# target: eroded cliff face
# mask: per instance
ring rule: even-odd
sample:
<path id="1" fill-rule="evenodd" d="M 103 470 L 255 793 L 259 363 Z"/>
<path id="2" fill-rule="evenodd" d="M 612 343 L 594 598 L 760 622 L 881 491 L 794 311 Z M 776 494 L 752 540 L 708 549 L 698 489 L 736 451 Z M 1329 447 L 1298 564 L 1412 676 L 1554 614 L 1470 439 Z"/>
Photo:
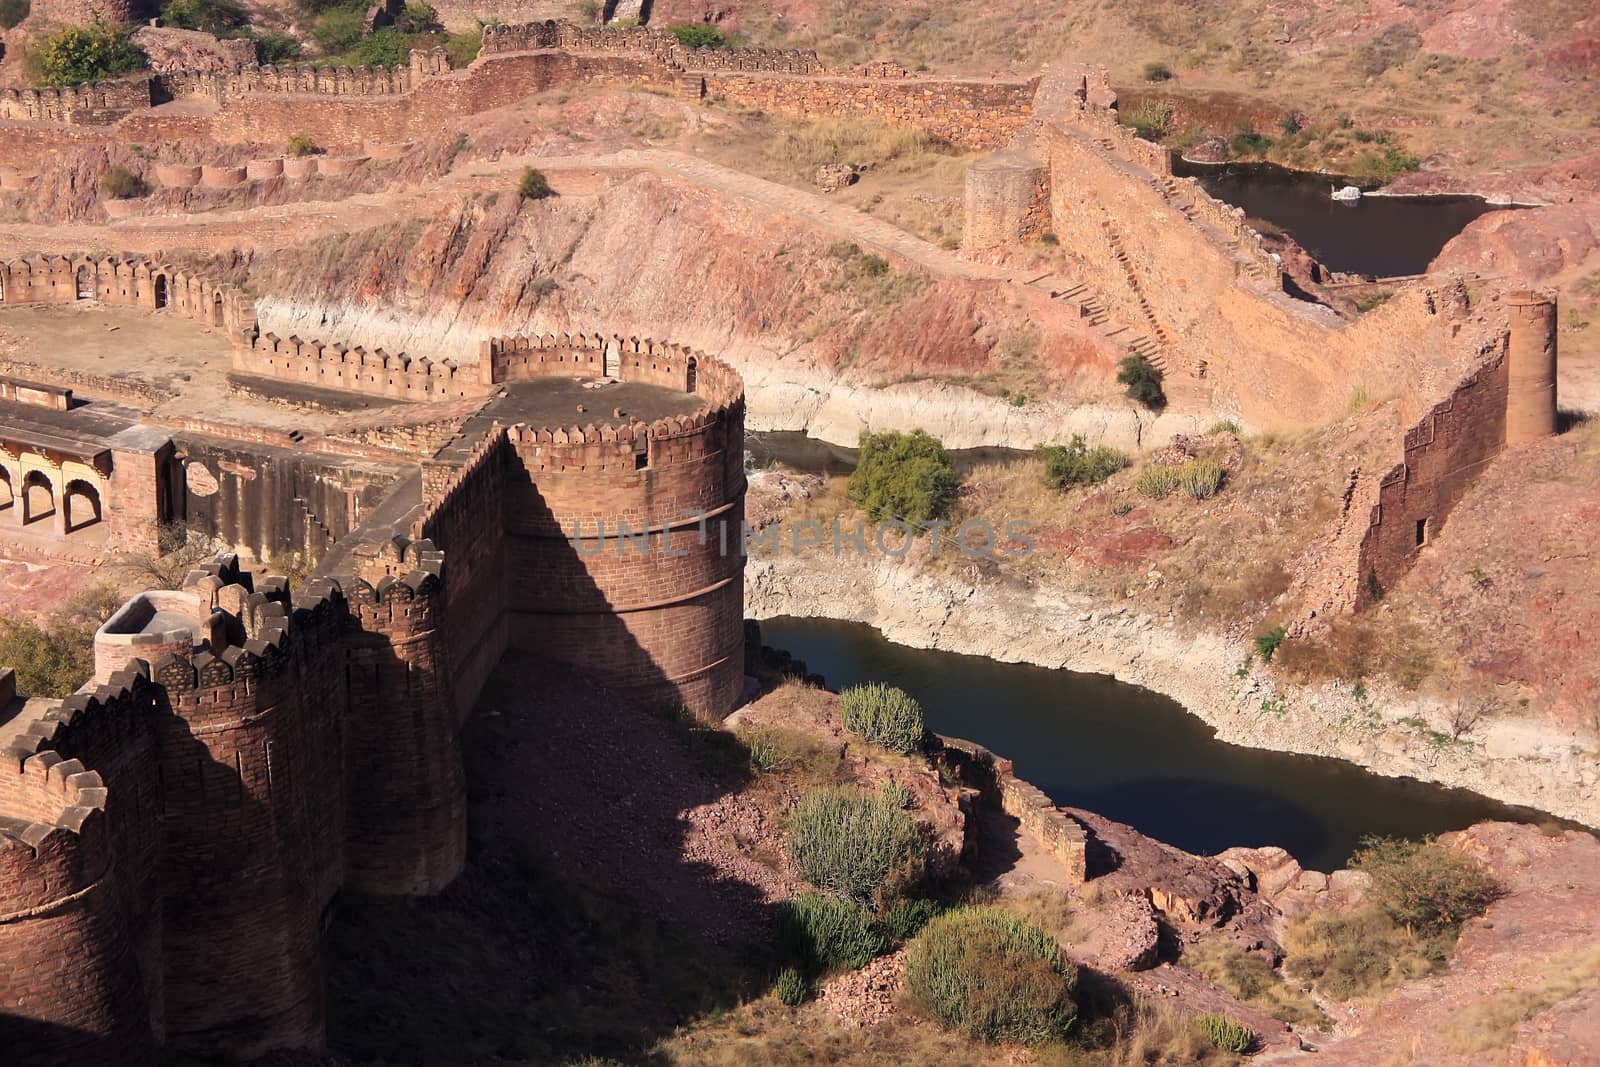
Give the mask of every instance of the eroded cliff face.
<path id="1" fill-rule="evenodd" d="M 602 331 L 681 342 L 728 358 L 747 379 L 753 428 L 801 430 L 852 445 L 862 429 L 926 427 L 954 446 L 1009 444 L 1025 447 L 1077 431 L 1135 446 L 1153 421 L 1118 395 L 1110 362 L 1073 324 L 1053 321 L 1058 309 L 1025 307 L 1008 283 L 956 274 L 937 276 L 903 261 L 877 258 L 846 239 L 732 198 L 646 172 L 614 176 L 594 194 L 523 202 L 509 192 L 483 193 L 443 206 L 429 217 L 333 237 L 278 254 L 237 259 L 224 267 L 256 296 L 264 331 L 471 362 L 484 338 L 513 333 Z M 1163 421 L 1179 431 L 1195 419 L 1173 414 Z"/>

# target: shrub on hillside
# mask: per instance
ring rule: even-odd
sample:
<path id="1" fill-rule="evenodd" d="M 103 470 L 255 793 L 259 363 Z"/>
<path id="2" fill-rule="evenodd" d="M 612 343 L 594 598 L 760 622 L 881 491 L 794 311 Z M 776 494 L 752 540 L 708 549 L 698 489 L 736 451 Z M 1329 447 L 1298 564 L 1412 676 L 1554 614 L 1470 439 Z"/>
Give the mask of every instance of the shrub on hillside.
<path id="1" fill-rule="evenodd" d="M 10 29 L 21 23 L 29 14 L 31 10 L 31 0 L 0 0 L 0 29 Z"/>
<path id="2" fill-rule="evenodd" d="M 813 886 L 874 910 L 887 904 L 905 888 L 920 880 L 925 852 L 921 833 L 914 819 L 888 796 L 847 787 L 817 789 L 803 796 L 789 817 L 787 849 L 798 871 Z"/>
<path id="3" fill-rule="evenodd" d="M 296 158 L 319 154 L 321 149 L 316 142 L 308 133 L 294 133 L 289 139 L 287 145 L 287 152 L 289 156 Z"/>
<path id="4" fill-rule="evenodd" d="M 938 440 L 920 429 L 910 434 L 895 432 L 863 434 L 860 440 L 860 460 L 848 483 L 848 494 L 851 502 L 864 510 L 872 521 L 896 519 L 915 524 L 942 517 L 947 513 L 959 482 L 953 459 Z"/>
<path id="5" fill-rule="evenodd" d="M 243 5 L 232 0 L 170 0 L 160 8 L 160 19 L 166 25 L 216 34 L 225 31 L 237 29 L 248 24 L 249 14 Z"/>
<path id="6" fill-rule="evenodd" d="M 554 194 L 550 186 L 546 177 L 542 172 L 530 167 L 524 169 L 519 179 L 517 190 L 517 194 L 521 200 L 544 199 Z"/>
<path id="7" fill-rule="evenodd" d="M 402 67 L 408 65 L 410 51 L 413 44 L 412 38 L 394 25 L 384 27 L 369 35 L 360 37 L 347 45 L 336 60 L 340 65 Z"/>
<path id="8" fill-rule="evenodd" d="M 1116 380 L 1126 387 L 1126 396 L 1152 409 L 1163 407 L 1166 401 L 1160 372 L 1145 355 L 1135 353 L 1120 361 Z"/>
<path id="9" fill-rule="evenodd" d="M 286 34 L 278 33 L 271 33 L 256 37 L 255 44 L 258 63 L 265 65 L 277 65 L 298 59 L 301 54 L 301 46 L 298 40 Z"/>
<path id="10" fill-rule="evenodd" d="M 66 87 L 113 77 L 145 66 L 145 55 L 131 43 L 122 27 L 104 22 L 97 21 L 86 27 L 69 27 L 47 37 L 28 54 L 28 65 L 34 82 L 47 87 Z"/>
<path id="11" fill-rule="evenodd" d="M 1286 627 L 1282 625 L 1276 625 L 1256 637 L 1254 643 L 1255 652 L 1265 661 L 1270 662 L 1287 635 Z"/>
<path id="12" fill-rule="evenodd" d="M 362 39 L 365 29 L 363 11 L 347 8 L 329 8 L 318 15 L 310 31 L 311 39 L 326 53 L 341 53 L 351 48 Z"/>
<path id="13" fill-rule="evenodd" d="M 444 45 L 449 63 L 452 68 L 462 68 L 471 64 L 478 57 L 482 44 L 482 25 L 459 33 L 449 34 Z"/>
<path id="14" fill-rule="evenodd" d="M 32 696 L 59 698 L 70 695 L 93 674 L 93 627 L 57 617 L 44 626 L 25 619 L 0 619 L 0 663 L 14 670 L 17 691 Z"/>
<path id="15" fill-rule="evenodd" d="M 810 992 L 809 984 L 797 969 L 790 967 L 780 972 L 775 983 L 775 991 L 782 1004 L 793 1007 L 804 1003 Z"/>
<path id="16" fill-rule="evenodd" d="M 399 33 L 410 35 L 431 33 L 440 29 L 441 24 L 436 10 L 429 4 L 415 0 L 405 4 L 401 11 L 396 17 L 393 26 Z"/>
<path id="17" fill-rule="evenodd" d="M 888 937 L 897 942 L 905 942 L 916 936 L 916 934 L 942 910 L 938 902 L 924 898 L 904 898 L 895 902 L 883 916 L 881 922 L 882 929 Z"/>
<path id="18" fill-rule="evenodd" d="M 724 34 L 712 26 L 701 23 L 680 23 L 672 23 L 665 27 L 666 31 L 676 38 L 680 44 L 690 48 L 721 48 L 727 46 L 727 40 Z"/>
<path id="19" fill-rule="evenodd" d="M 1208 458 L 1195 458 L 1184 463 L 1178 470 L 1179 485 L 1187 495 L 1196 500 L 1204 500 L 1215 496 L 1224 479 L 1224 471 L 1220 464 Z"/>
<path id="20" fill-rule="evenodd" d="M 1155 61 L 1144 64 L 1143 69 L 1143 77 L 1150 82 L 1163 82 L 1169 80 L 1173 77 L 1173 73 L 1166 63 Z"/>
<path id="21" fill-rule="evenodd" d="M 1056 489 L 1063 490 L 1071 486 L 1099 484 L 1127 466 L 1129 461 L 1124 453 L 1104 445 L 1089 450 L 1083 437 L 1075 434 L 1067 445 L 1042 445 L 1037 451 L 1044 464 L 1044 477 L 1047 484 Z"/>
<path id="22" fill-rule="evenodd" d="M 1420 939 L 1411 937 L 1381 910 L 1368 906 L 1352 912 L 1315 913 L 1295 920 L 1285 931 L 1286 967 L 1295 975 L 1313 982 L 1318 993 L 1340 1000 L 1376 996 L 1409 978 L 1424 975 L 1445 964 L 1451 944 L 1447 939 Z"/>
<path id="23" fill-rule="evenodd" d="M 875 924 L 871 912 L 861 904 L 817 893 L 809 893 L 784 902 L 779 913 L 779 948 L 785 959 L 792 962 L 802 975 L 815 977 L 837 972 L 858 969 L 890 949 L 891 945 Z"/>
<path id="24" fill-rule="evenodd" d="M 1460 852 L 1431 840 L 1419 841 L 1368 836 L 1351 860 L 1352 866 L 1372 877 L 1372 888 L 1368 899 L 1409 932 L 1426 937 L 1458 928 L 1465 920 L 1481 915 L 1500 893 L 1496 882 L 1479 864 Z"/>
<path id="25" fill-rule="evenodd" d="M 147 190 L 143 180 L 127 168 L 114 163 L 106 169 L 100 180 L 100 189 L 103 196 L 109 199 L 125 199 L 143 196 Z"/>
<path id="26" fill-rule="evenodd" d="M 925 734 L 923 714 L 919 703 L 903 690 L 881 683 L 869 683 L 848 688 L 839 695 L 843 722 L 846 728 L 864 739 L 902 753 L 911 753 L 921 747 Z"/>
<path id="27" fill-rule="evenodd" d="M 1177 488 L 1179 479 L 1176 468 L 1164 465 L 1153 465 L 1142 468 L 1135 481 L 1135 487 L 1139 493 L 1153 499 L 1163 499 Z"/>
<path id="28" fill-rule="evenodd" d="M 1142 138 L 1152 141 L 1159 141 L 1170 132 L 1172 117 L 1172 106 L 1163 103 L 1147 102 L 1120 118 L 1124 124 L 1132 127 Z"/>
<path id="29" fill-rule="evenodd" d="M 983 907 L 950 912 L 933 919 L 912 943 L 906 957 L 905 988 L 916 1003 L 946 1027 L 976 1039 L 1037 1044 L 1065 1037 L 1078 1014 L 1074 998 L 1077 973 L 1052 937 L 1042 929 L 997 908 Z"/>
<path id="30" fill-rule="evenodd" d="M 1404 63 L 1417 53 L 1422 43 L 1421 36 L 1413 26 L 1405 23 L 1396 23 L 1386 28 L 1356 49 L 1353 58 L 1353 65 L 1357 72 L 1369 78 L 1376 77 L 1388 70 Z"/>
<path id="31" fill-rule="evenodd" d="M 1255 1034 L 1248 1026 L 1224 1014 L 1214 1013 L 1200 1016 L 1197 1021 L 1200 1028 L 1212 1045 L 1223 1051 L 1242 1054 L 1248 1051 L 1255 1041 Z"/>

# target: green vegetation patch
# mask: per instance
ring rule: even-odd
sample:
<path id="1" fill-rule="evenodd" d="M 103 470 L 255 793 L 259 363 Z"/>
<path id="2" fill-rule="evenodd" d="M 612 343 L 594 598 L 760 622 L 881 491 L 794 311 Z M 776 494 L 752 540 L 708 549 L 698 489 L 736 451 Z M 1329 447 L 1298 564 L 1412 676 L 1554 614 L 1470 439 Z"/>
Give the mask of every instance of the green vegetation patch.
<path id="1" fill-rule="evenodd" d="M 890 432 L 863 435 L 860 439 L 860 460 L 847 485 L 850 502 L 864 510 L 872 521 L 896 519 L 909 523 L 920 524 L 947 515 L 959 484 L 959 478 L 952 458 L 939 440 L 921 430 L 910 433 Z"/>

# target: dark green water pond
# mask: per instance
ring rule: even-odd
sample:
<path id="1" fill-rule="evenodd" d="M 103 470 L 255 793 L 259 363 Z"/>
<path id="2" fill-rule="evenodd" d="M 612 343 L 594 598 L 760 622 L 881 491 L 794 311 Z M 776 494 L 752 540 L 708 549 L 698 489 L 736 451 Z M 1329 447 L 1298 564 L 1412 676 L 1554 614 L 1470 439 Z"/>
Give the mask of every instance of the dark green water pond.
<path id="1" fill-rule="evenodd" d="M 864 681 L 884 681 L 901 687 L 919 698 L 931 730 L 973 740 L 1014 761 L 1018 774 L 1044 790 L 1057 803 L 1091 809 L 1193 853 L 1213 853 L 1234 845 L 1284 847 L 1308 868 L 1330 870 L 1342 866 L 1364 834 L 1415 837 L 1458 829 L 1489 818 L 1536 822 L 1539 813 L 1511 808 L 1470 792 L 1375 775 L 1343 761 L 1241 748 L 1215 740 L 1211 728 L 1165 696 L 1105 677 L 899 646 L 864 624 L 783 617 L 761 623 L 763 643 L 790 652 L 835 690 Z"/>

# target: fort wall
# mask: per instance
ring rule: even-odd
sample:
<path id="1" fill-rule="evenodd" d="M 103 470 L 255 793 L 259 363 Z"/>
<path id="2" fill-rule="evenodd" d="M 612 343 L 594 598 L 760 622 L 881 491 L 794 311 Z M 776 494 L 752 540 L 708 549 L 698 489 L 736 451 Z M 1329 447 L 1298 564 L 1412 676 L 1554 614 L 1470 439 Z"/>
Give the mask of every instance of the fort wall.
<path id="1" fill-rule="evenodd" d="M 239 336 L 234 347 L 233 368 L 237 373 L 320 388 L 355 392 L 403 401 L 421 402 L 486 396 L 489 390 L 474 374 L 462 373 L 453 361 L 432 361 L 426 358 L 413 359 L 402 353 L 392 355 L 379 348 L 370 352 L 363 348 L 301 340 L 297 335 L 281 340 L 276 334 L 251 331 Z"/>
<path id="2" fill-rule="evenodd" d="M 136 75 L 124 78 L 57 89 L 24 89 L 8 88 L 0 91 L 0 119 L 84 125 L 108 125 L 136 111 L 150 108 L 154 104 L 152 76 Z"/>
<path id="3" fill-rule="evenodd" d="M 67 303 L 87 299 L 155 311 L 169 308 L 189 318 L 222 329 L 236 337 L 257 328 L 254 306 L 233 286 L 147 259 L 141 258 L 40 255 L 0 262 L 0 303 Z"/>

